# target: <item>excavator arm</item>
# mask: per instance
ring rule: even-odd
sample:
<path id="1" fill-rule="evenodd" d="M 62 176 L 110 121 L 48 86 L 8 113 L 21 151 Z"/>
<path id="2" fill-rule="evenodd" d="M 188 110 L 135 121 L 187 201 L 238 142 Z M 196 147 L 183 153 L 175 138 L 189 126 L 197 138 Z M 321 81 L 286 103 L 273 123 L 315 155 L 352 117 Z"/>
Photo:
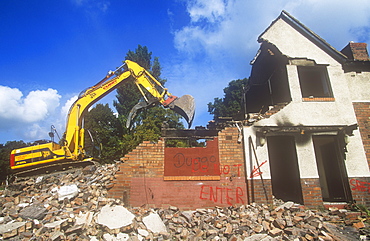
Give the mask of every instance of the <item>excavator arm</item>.
<path id="1" fill-rule="evenodd" d="M 94 104 L 102 98 L 114 90 L 122 83 L 130 77 L 133 77 L 136 85 L 145 100 L 144 105 L 142 101 L 134 107 L 130 113 L 128 120 L 127 126 L 130 126 L 130 122 L 135 116 L 137 111 L 150 105 L 154 102 L 157 102 L 164 106 L 172 109 L 177 112 L 185 118 L 190 126 L 194 116 L 194 102 L 193 97 L 186 95 L 180 98 L 176 97 L 171 94 L 145 69 L 133 61 L 126 60 L 125 63 L 114 71 L 110 71 L 106 77 L 94 86 L 82 92 L 79 97 L 71 107 L 68 115 L 65 136 L 66 145 L 76 159 L 83 154 L 84 140 L 83 117 L 86 111 Z"/>
<path id="2" fill-rule="evenodd" d="M 130 122 L 135 116 L 138 110 L 158 104 L 171 109 L 178 113 L 185 118 L 190 128 L 193 119 L 195 107 L 193 97 L 189 95 L 185 95 L 179 98 L 171 94 L 145 69 L 133 61 L 126 60 L 123 65 L 118 68 L 114 71 L 110 71 L 107 76 L 95 85 L 80 93 L 78 98 L 71 107 L 68 114 L 65 132 L 60 145 L 53 142 L 12 150 L 10 158 L 10 168 L 16 171 L 21 171 L 24 169 L 31 169 L 46 166 L 56 165 L 59 163 L 69 163 L 92 160 L 85 155 L 84 145 L 85 133 L 83 126 L 83 119 L 86 112 L 91 106 L 118 87 L 122 83 L 132 77 L 144 100 L 135 105 L 129 114 L 127 126 L 130 126 Z"/>

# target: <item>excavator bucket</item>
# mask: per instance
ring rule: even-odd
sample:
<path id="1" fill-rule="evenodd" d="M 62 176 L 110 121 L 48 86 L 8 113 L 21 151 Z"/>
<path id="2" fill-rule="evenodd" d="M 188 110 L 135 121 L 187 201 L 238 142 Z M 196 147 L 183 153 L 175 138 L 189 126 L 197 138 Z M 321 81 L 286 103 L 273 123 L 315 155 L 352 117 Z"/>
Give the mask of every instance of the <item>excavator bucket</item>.
<path id="1" fill-rule="evenodd" d="M 169 108 L 182 116 L 186 120 L 188 124 L 188 128 L 190 128 L 194 117 L 195 109 L 195 103 L 194 98 L 190 95 L 185 95 L 179 98 L 175 96 L 171 95 L 163 105 L 164 107 Z M 131 110 L 128 116 L 128 118 L 126 122 L 126 127 L 129 128 L 131 127 L 132 121 L 136 116 L 142 109 L 149 108 L 154 106 L 159 103 L 155 101 L 149 101 L 149 103 L 147 102 L 142 98 Z"/>
<path id="2" fill-rule="evenodd" d="M 190 128 L 193 121 L 195 110 L 195 103 L 194 98 L 190 95 L 183 95 L 182 97 L 178 98 L 175 99 L 169 106 L 169 108 L 184 117 L 188 124 L 188 128 Z"/>

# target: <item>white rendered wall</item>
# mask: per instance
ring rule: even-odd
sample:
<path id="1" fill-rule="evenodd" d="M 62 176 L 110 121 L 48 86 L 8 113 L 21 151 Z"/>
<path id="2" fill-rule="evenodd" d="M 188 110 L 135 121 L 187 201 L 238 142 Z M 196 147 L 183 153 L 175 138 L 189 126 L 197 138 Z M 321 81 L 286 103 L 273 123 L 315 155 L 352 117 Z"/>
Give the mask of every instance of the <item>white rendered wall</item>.
<path id="1" fill-rule="evenodd" d="M 353 102 L 370 102 L 370 73 L 368 72 L 357 73 L 355 72 L 350 72 L 345 74 L 346 78 L 349 88 L 351 94 L 351 98 Z"/>

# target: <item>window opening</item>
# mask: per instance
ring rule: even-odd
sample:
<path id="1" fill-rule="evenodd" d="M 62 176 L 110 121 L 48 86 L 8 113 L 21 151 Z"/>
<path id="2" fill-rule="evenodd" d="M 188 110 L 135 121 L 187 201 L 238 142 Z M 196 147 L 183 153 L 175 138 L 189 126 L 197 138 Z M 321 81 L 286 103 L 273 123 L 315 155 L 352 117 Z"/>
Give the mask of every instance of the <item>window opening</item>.
<path id="1" fill-rule="evenodd" d="M 298 66 L 298 72 L 301 89 L 302 97 L 305 98 L 320 98 L 333 97 L 333 96 L 326 67 L 324 66 Z"/>

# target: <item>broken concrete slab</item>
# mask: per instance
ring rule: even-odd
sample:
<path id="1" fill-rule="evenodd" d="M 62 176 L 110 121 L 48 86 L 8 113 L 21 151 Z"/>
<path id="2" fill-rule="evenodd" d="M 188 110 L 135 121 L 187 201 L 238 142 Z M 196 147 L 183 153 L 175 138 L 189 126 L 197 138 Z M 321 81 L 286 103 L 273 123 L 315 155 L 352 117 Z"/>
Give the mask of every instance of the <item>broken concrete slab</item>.
<path id="1" fill-rule="evenodd" d="M 147 228 L 148 229 L 154 233 L 166 233 L 167 231 L 166 227 L 159 215 L 155 212 L 151 212 L 149 215 L 143 218 L 143 222 Z"/>
<path id="2" fill-rule="evenodd" d="M 49 228 L 54 228 L 59 226 L 68 220 L 69 219 L 61 219 L 63 220 L 54 221 L 56 222 L 46 223 L 44 226 L 44 227 Z"/>
<path id="3" fill-rule="evenodd" d="M 34 219 L 41 220 L 45 217 L 47 213 L 47 209 L 43 206 L 40 204 L 34 204 L 32 205 L 27 207 L 22 210 L 19 214 L 19 216 L 25 219 Z"/>
<path id="4" fill-rule="evenodd" d="M 78 216 L 74 219 L 76 219 L 75 224 L 76 225 L 81 225 L 83 224 L 85 226 L 89 226 L 91 222 L 94 215 L 94 212 L 90 212 L 82 213 L 80 212 Z"/>
<path id="5" fill-rule="evenodd" d="M 57 190 L 58 196 L 58 200 L 61 201 L 65 199 L 65 198 L 70 199 L 71 199 L 78 195 L 79 190 L 76 184 L 71 184 L 73 185 L 68 185 L 62 186 Z"/>
<path id="6" fill-rule="evenodd" d="M 23 226 L 25 226 L 26 222 L 11 222 L 13 223 L 9 223 L 1 225 L 0 226 L 0 234 L 5 234 L 3 233 L 12 232 L 10 231 L 15 230 Z"/>
<path id="7" fill-rule="evenodd" d="M 106 226 L 111 229 L 114 229 L 124 227 L 130 225 L 135 217 L 135 215 L 133 214 L 124 207 L 122 206 L 114 206 L 112 207 L 108 205 L 107 205 L 101 208 L 101 210 L 97 217 L 97 223 Z"/>
<path id="8" fill-rule="evenodd" d="M 275 209 L 276 212 L 279 212 L 280 210 L 289 209 L 294 206 L 294 202 L 290 201 L 286 202 L 282 204 L 276 208 Z"/>
<path id="9" fill-rule="evenodd" d="M 144 237 L 146 237 L 150 234 L 149 233 L 147 230 L 143 229 L 138 229 L 137 232 L 138 230 L 138 234 Z"/>

